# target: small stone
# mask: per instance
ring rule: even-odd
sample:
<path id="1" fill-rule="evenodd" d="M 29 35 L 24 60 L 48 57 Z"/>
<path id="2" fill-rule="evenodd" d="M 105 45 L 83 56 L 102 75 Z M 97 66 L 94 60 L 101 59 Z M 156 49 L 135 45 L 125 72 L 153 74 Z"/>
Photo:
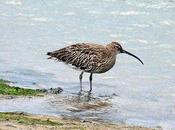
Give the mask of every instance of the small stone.
<path id="1" fill-rule="evenodd" d="M 62 88 L 58 87 L 56 88 L 51 88 L 47 91 L 50 93 L 54 94 L 58 94 L 62 92 L 64 90 Z"/>
<path id="2" fill-rule="evenodd" d="M 112 96 L 120 96 L 115 93 L 113 93 Z"/>

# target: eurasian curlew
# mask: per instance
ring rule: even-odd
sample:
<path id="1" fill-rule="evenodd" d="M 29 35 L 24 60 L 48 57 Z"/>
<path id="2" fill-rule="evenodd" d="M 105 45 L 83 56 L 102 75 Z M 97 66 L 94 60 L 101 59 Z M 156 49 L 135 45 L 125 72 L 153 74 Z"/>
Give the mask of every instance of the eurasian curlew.
<path id="1" fill-rule="evenodd" d="M 92 89 L 92 77 L 93 73 L 102 73 L 106 72 L 111 69 L 114 65 L 116 61 L 116 55 L 120 53 L 124 53 L 129 55 L 132 56 L 137 59 L 143 64 L 142 60 L 133 54 L 123 49 L 121 45 L 117 42 L 111 42 L 105 46 L 92 43 L 79 43 L 72 45 L 66 47 L 52 52 L 48 52 L 47 55 L 51 56 L 48 59 L 54 58 L 59 61 L 63 62 L 67 64 L 70 64 L 76 68 L 82 71 L 80 75 L 79 74 L 80 84 L 80 94 L 82 90 L 82 83 L 83 73 L 85 72 L 90 73 L 90 78 L 89 76 L 90 84 L 90 88 L 89 93 L 91 93 Z"/>

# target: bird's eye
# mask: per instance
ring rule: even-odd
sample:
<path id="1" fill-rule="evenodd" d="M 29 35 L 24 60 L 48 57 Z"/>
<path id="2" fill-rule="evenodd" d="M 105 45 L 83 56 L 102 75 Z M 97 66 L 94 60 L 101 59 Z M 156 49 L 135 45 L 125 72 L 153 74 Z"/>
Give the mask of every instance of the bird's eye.
<path id="1" fill-rule="evenodd" d="M 117 49 L 120 50 L 122 48 L 119 46 L 117 46 Z"/>

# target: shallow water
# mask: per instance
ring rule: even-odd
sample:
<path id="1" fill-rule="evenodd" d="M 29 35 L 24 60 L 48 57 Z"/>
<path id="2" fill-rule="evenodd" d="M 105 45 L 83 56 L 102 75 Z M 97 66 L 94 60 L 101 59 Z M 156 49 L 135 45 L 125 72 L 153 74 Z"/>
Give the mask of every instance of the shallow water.
<path id="1" fill-rule="evenodd" d="M 28 112 L 44 114 L 61 115 L 76 116 L 82 118 L 96 118 L 107 121 L 121 122 L 146 126 L 160 126 L 167 130 L 175 129 L 175 60 L 175 0 L 159 0 L 151 1 L 145 0 L 141 1 L 137 0 L 99 0 L 95 1 L 89 0 L 84 1 L 56 0 L 49 1 L 47 0 L 0 0 L 0 78 L 6 79 L 12 81 L 17 85 L 34 88 L 40 88 L 61 87 L 65 90 L 60 96 L 64 99 L 59 102 L 58 96 L 35 99 L 22 99 L 0 100 L 0 111 L 14 111 L 19 110 Z M 123 48 L 137 55 L 144 61 L 145 65 L 143 66 L 136 60 L 126 55 L 122 54 L 117 57 L 117 63 L 110 72 L 99 75 L 94 75 L 93 97 L 98 98 L 102 101 L 109 97 L 108 101 L 111 105 L 102 108 L 94 109 L 86 109 L 80 112 L 72 112 L 63 101 L 75 96 L 73 93 L 79 92 L 79 84 L 78 77 L 80 72 L 71 69 L 63 64 L 51 60 L 47 60 L 46 52 L 50 51 L 78 42 L 94 42 L 104 44 L 112 41 L 118 41 L 122 44 Z M 88 75 L 84 75 L 84 89 L 88 91 Z"/>

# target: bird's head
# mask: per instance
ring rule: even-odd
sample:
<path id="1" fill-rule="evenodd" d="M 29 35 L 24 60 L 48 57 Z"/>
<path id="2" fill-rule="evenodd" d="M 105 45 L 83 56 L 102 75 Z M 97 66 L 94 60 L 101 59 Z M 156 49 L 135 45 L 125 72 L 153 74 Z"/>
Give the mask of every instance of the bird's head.
<path id="1" fill-rule="evenodd" d="M 123 53 L 127 54 L 135 58 L 141 62 L 143 64 L 144 64 L 142 60 L 133 54 L 123 49 L 121 45 L 117 42 L 113 42 L 110 44 L 112 44 L 116 51 L 116 54 Z"/>

